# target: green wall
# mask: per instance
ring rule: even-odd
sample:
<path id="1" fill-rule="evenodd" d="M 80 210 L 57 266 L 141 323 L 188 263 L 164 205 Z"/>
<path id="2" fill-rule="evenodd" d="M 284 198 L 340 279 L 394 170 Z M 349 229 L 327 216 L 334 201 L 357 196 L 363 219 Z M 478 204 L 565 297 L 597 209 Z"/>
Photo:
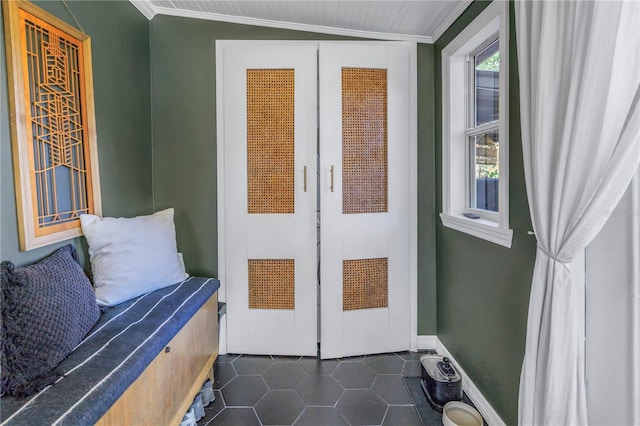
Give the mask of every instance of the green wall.
<path id="1" fill-rule="evenodd" d="M 103 206 L 104 215 L 130 216 L 175 206 L 179 249 L 183 251 L 190 274 L 217 276 L 217 259 L 215 39 L 327 40 L 346 39 L 336 36 L 157 15 L 150 23 L 128 2 L 106 1 L 70 2 L 71 8 L 92 39 L 95 97 Z M 507 422 L 516 423 L 519 374 L 523 353 L 529 290 L 536 241 L 525 233 L 531 229 L 526 198 L 519 131 L 518 88 L 512 16 L 511 22 L 510 89 L 510 224 L 514 231 L 513 248 L 507 249 L 441 226 L 438 214 L 441 209 L 441 51 L 488 3 L 476 1 L 434 45 L 418 44 L 418 331 L 420 335 L 438 334 Z M 3 63 L 0 87 L 1 258 L 24 264 L 43 257 L 62 244 L 22 253 L 18 251 L 16 214 L 10 144 L 4 37 L 0 34 L 0 59 Z M 71 18 L 60 2 L 38 1 L 39 6 L 72 24 Z M 72 240 L 77 247 L 84 248 L 84 239 Z"/>
<path id="2" fill-rule="evenodd" d="M 217 260 L 215 68 L 215 39 L 332 40 L 348 40 L 344 37 L 165 16 L 157 16 L 150 23 L 127 2 L 71 2 L 70 7 L 92 39 L 95 96 L 103 209 L 104 216 L 134 216 L 171 206 L 175 207 L 179 249 L 184 252 L 188 270 L 193 274 L 217 276 Z M 434 51 L 432 45 L 418 44 L 418 210 L 418 264 L 419 334 L 436 334 L 435 285 L 435 223 L 434 102 Z M 0 215 L 2 240 L 0 257 L 23 265 L 41 258 L 67 242 L 25 252 L 19 252 L 10 141 L 4 47 L 3 39 L 0 54 L 3 63 L 0 81 L 0 130 L 2 135 L 0 170 L 2 178 Z M 60 2 L 41 1 L 36 3 L 47 11 L 73 24 L 71 17 Z M 83 238 L 71 240 L 84 255 L 87 246 Z"/>
<path id="3" fill-rule="evenodd" d="M 176 209 L 176 225 L 179 250 L 183 252 L 187 269 L 193 275 L 218 276 L 216 174 L 216 135 L 215 40 L 347 40 L 347 38 L 330 35 L 157 15 L 150 23 L 152 86 L 153 171 L 154 206 L 156 210 L 171 206 Z M 419 242 L 421 262 L 419 279 L 420 319 L 420 333 L 435 334 L 435 248 L 433 166 L 433 48 L 425 45 L 419 47 L 419 89 L 427 93 L 419 96 L 419 106 L 419 155 L 428 166 L 419 170 L 420 189 L 424 191 L 419 200 L 421 208 L 429 211 L 420 214 L 419 231 L 422 237 Z"/>
<path id="4" fill-rule="evenodd" d="M 417 238 L 418 254 L 418 335 L 437 335 L 436 299 L 436 222 L 439 218 L 436 209 L 435 160 L 435 125 L 434 60 L 434 45 L 418 44 L 418 108 L 418 147 L 417 151 L 418 173 L 418 234 Z"/>
<path id="5" fill-rule="evenodd" d="M 150 213 L 152 209 L 150 80 L 149 43 L 149 22 L 127 1 L 68 1 L 69 6 L 87 34 L 91 37 L 96 119 L 103 214 L 113 216 L 127 216 Z M 10 137 L 4 28 L 0 35 L 0 172 L 1 176 L 0 199 L 0 258 L 20 264 L 30 263 L 47 255 L 60 246 L 72 242 L 78 248 L 86 265 L 86 244 L 84 237 L 21 253 L 18 247 L 18 233 Z M 75 26 L 71 17 L 60 1 L 35 1 L 35 5 Z"/>
<path id="6" fill-rule="evenodd" d="M 218 271 L 217 208 L 216 95 L 215 40 L 229 39 L 237 40 L 304 40 L 340 39 L 344 38 L 320 34 L 159 15 L 150 22 L 150 43 L 152 78 L 153 180 L 154 206 L 156 210 L 174 206 L 178 248 L 183 253 L 188 272 L 195 275 L 216 276 Z"/>
<path id="7" fill-rule="evenodd" d="M 68 2 L 92 40 L 94 78 L 103 214 L 113 216 L 131 216 L 175 206 L 179 250 L 183 251 L 189 273 L 214 276 L 218 275 L 216 177 L 215 39 L 326 40 L 347 39 L 336 36 L 157 15 L 150 23 L 128 2 L 108 1 Z M 507 423 L 516 423 L 519 374 L 523 355 L 529 291 L 535 251 L 535 239 L 526 234 L 531 229 L 525 189 L 519 126 L 517 69 L 512 11 L 510 49 L 510 224 L 515 233 L 511 250 L 441 226 L 438 214 L 441 209 L 441 50 L 489 3 L 476 1 L 434 45 L 418 44 L 418 333 L 424 335 L 437 333 Z M 49 254 L 61 244 L 23 253 L 18 251 L 16 214 L 10 144 L 4 37 L 0 34 L 0 92 L 1 258 L 25 264 Z M 71 18 L 60 2 L 38 1 L 39 6 L 72 24 Z M 72 240 L 78 248 L 84 248 L 84 238 Z"/>
<path id="8" fill-rule="evenodd" d="M 486 241 L 442 226 L 439 220 L 437 224 L 436 265 L 437 269 L 437 315 L 438 337 L 451 352 L 507 424 L 516 424 L 519 378 L 524 352 L 528 301 L 535 256 L 535 238 L 526 234 L 531 228 L 525 187 L 520 134 L 518 79 L 513 12 L 511 4 L 509 71 L 509 194 L 510 226 L 513 230 L 513 247 L 508 249 Z M 488 2 L 475 1 L 435 44 L 436 153 L 437 211 L 441 211 L 442 99 L 441 50 L 486 7 Z"/>

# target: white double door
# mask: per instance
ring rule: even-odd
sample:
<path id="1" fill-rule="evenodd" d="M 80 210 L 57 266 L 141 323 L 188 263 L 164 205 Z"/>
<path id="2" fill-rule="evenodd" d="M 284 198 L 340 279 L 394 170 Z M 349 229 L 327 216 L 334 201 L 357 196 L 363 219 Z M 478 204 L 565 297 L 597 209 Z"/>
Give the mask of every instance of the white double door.
<path id="1" fill-rule="evenodd" d="M 277 42 L 223 42 L 216 42 L 217 75 L 219 195 L 220 268 L 227 305 L 227 351 L 231 353 L 316 356 L 319 340 L 322 359 L 409 349 L 411 329 L 410 210 L 410 144 L 411 137 L 410 50 L 406 44 Z"/>

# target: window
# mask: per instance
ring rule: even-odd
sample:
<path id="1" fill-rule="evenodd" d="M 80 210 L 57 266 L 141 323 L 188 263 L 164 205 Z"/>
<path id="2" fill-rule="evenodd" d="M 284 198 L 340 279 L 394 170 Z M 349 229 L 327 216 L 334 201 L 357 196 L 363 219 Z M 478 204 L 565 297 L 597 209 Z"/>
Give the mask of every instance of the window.
<path id="1" fill-rule="evenodd" d="M 507 85 L 508 19 L 507 2 L 495 2 L 491 4 L 448 45 L 442 51 L 443 83 L 443 204 L 442 221 L 445 226 L 482 238 L 507 247 L 511 247 L 512 231 L 508 225 L 508 160 Z"/>
<path id="2" fill-rule="evenodd" d="M 469 156 L 469 191 L 468 209 L 481 211 L 471 213 L 487 216 L 489 212 L 497 213 L 499 209 L 499 112 L 499 39 L 497 35 L 492 37 L 467 59 L 467 71 L 470 90 L 467 90 L 469 111 L 467 123 L 466 139 L 468 144 Z"/>

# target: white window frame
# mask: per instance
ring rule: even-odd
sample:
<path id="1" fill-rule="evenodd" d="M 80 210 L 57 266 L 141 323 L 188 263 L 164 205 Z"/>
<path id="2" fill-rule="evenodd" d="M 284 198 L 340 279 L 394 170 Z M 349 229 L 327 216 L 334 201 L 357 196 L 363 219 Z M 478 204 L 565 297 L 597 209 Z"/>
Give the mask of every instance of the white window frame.
<path id="1" fill-rule="evenodd" d="M 491 131 L 496 131 L 500 132 L 500 118 L 497 120 L 477 125 L 475 123 L 477 113 L 476 108 L 475 56 L 497 41 L 499 41 L 499 35 L 497 31 L 484 41 L 466 56 L 466 81 L 468 85 L 468 90 L 466 90 L 467 102 L 466 101 L 467 112 L 465 136 L 465 140 L 467 153 L 466 163 L 467 167 L 466 184 L 465 188 L 467 196 L 465 212 L 477 215 L 483 219 L 495 222 L 499 221 L 499 212 L 471 207 L 472 202 L 471 200 L 476 198 L 475 171 L 473 167 L 475 164 L 475 147 L 470 144 L 470 138 L 484 134 Z"/>
<path id="2" fill-rule="evenodd" d="M 442 171 L 443 193 L 441 219 L 444 226 L 478 237 L 505 247 L 511 247 L 513 232 L 509 227 L 509 206 L 508 193 L 509 189 L 508 148 L 508 2 L 494 1 L 452 41 L 442 50 Z M 499 212 L 495 213 L 489 211 L 469 208 L 470 200 L 470 150 L 468 142 L 469 129 L 467 125 L 470 108 L 469 103 L 472 98 L 469 93 L 473 88 L 469 77 L 468 58 L 497 34 L 500 41 L 499 112 Z M 476 133 L 479 129 L 493 127 L 496 123 L 489 123 L 475 128 L 471 133 Z M 471 212 L 478 214 L 480 219 L 472 219 L 462 215 Z"/>

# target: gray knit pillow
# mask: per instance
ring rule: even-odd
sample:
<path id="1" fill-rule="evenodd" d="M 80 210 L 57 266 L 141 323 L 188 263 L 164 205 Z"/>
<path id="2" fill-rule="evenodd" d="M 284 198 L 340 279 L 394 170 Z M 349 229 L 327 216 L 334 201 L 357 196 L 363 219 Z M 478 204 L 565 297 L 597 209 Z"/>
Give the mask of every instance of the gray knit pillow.
<path id="1" fill-rule="evenodd" d="M 53 370 L 84 337 L 97 321 L 100 313 L 91 284 L 79 264 L 75 248 L 68 244 L 36 264 L 17 268 L 10 262 L 1 262 L 2 332 L 1 389 L 2 395 L 29 396 L 55 381 L 60 376 Z"/>

